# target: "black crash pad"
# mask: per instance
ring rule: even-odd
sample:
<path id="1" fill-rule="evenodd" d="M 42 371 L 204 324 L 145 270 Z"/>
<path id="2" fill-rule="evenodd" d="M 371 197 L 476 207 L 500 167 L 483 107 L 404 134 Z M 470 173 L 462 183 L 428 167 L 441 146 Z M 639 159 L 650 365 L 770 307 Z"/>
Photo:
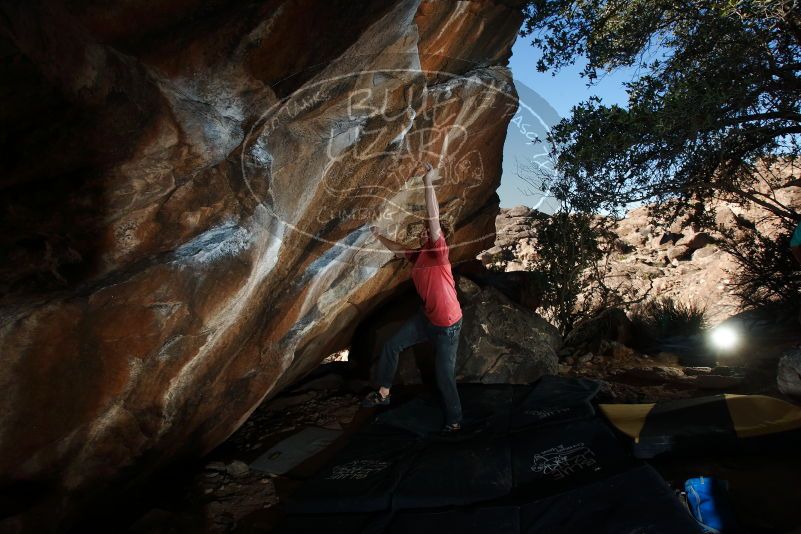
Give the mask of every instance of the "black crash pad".
<path id="1" fill-rule="evenodd" d="M 512 480 L 510 450 L 506 436 L 493 436 L 489 435 L 466 441 L 440 442 L 430 443 L 421 454 L 417 456 L 412 466 L 405 474 L 402 481 L 394 492 L 393 509 L 429 508 L 453 505 L 462 505 L 489 500 L 507 495 L 512 490 Z"/>
<path id="2" fill-rule="evenodd" d="M 601 404 L 600 408 L 609 421 L 621 431 L 634 439 L 633 451 L 636 456 L 642 458 L 651 458 L 663 455 L 684 456 L 702 456 L 712 454 L 751 454 L 764 455 L 778 452 L 798 450 L 801 445 L 801 408 L 784 400 L 762 395 L 744 395 L 722 394 L 696 398 L 660 401 L 654 404 Z"/>
<path id="3" fill-rule="evenodd" d="M 571 378 L 545 375 L 531 386 L 516 388 L 515 393 L 514 407 L 511 415 L 511 427 L 512 431 L 524 430 L 531 427 L 553 424 L 560 424 L 592 417 L 596 414 L 591 402 L 600 389 L 600 382 L 584 378 Z"/>
<path id="4" fill-rule="evenodd" d="M 452 532 L 462 534 L 516 534 L 520 533 L 518 508 L 511 506 L 489 506 L 473 508 L 454 508 L 445 510 L 425 511 L 407 511 L 398 513 L 387 530 L 387 534 L 440 534 Z"/>
<path id="5" fill-rule="evenodd" d="M 632 455 L 602 419 L 595 416 L 590 402 L 597 391 L 597 383 L 588 380 L 547 377 L 530 386 L 459 385 L 466 419 L 463 432 L 451 437 L 438 436 L 443 414 L 437 395 L 420 395 L 382 411 L 373 421 L 357 432 L 331 462 L 295 492 L 284 510 L 291 514 L 281 532 L 326 531 L 371 532 L 497 532 L 504 534 L 537 532 L 654 534 L 698 531 L 696 525 L 658 474 Z"/>
<path id="6" fill-rule="evenodd" d="M 294 493 L 286 508 L 288 512 L 305 514 L 347 512 L 357 513 L 385 511 L 390 509 L 393 492 L 423 446 L 413 439 L 398 439 L 394 437 L 380 437 L 360 433 L 353 436 L 350 442 L 331 462 Z"/>
<path id="7" fill-rule="evenodd" d="M 584 534 L 590 532 L 596 534 L 690 534 L 703 532 L 657 472 L 649 465 L 640 465 L 631 469 L 562 494 L 543 499 L 520 507 L 520 533 L 529 534 L 550 532 L 564 534 Z"/>
<path id="8" fill-rule="evenodd" d="M 275 529 L 276 534 L 303 534 L 324 533 L 377 534 L 385 532 L 392 517 L 391 513 L 387 512 L 372 514 L 329 514 L 295 515 L 286 516 Z"/>
<path id="9" fill-rule="evenodd" d="M 639 463 L 630 453 L 626 451 L 608 427 L 598 418 L 537 428 L 515 434 L 511 437 L 512 465 L 515 488 L 524 490 L 528 495 L 537 496 L 553 495 L 618 473 Z"/>
<path id="10" fill-rule="evenodd" d="M 480 385 L 466 384 L 458 387 L 463 413 L 462 427 L 465 435 L 477 433 L 503 435 L 508 431 L 513 399 L 513 385 Z M 368 432 L 375 433 L 384 433 L 383 427 L 389 427 L 426 438 L 437 436 L 444 423 L 444 415 L 440 398 L 436 393 L 427 393 L 382 411 L 376 417 Z"/>

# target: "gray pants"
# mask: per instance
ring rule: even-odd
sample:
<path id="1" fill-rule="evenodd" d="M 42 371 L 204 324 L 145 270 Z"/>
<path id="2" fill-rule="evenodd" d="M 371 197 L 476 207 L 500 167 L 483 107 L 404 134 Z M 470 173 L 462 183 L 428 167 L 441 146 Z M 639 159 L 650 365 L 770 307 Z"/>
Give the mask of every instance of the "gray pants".
<path id="1" fill-rule="evenodd" d="M 456 358 L 462 322 L 461 318 L 451 326 L 444 327 L 431 324 L 421 308 L 415 315 L 404 323 L 385 343 L 380 354 L 377 369 L 377 382 L 380 387 L 390 388 L 397 368 L 399 354 L 408 347 L 430 340 L 434 343 L 436 354 L 435 364 L 436 378 L 445 410 L 446 424 L 460 423 L 462 419 L 461 405 L 454 374 Z"/>

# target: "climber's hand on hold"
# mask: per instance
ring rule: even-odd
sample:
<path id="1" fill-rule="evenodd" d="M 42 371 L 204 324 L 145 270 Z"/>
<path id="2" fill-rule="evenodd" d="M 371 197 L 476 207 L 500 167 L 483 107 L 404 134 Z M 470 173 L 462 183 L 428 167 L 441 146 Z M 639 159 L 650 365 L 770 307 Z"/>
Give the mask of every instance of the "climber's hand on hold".
<path id="1" fill-rule="evenodd" d="M 423 178 L 424 185 L 431 186 L 435 177 L 437 173 L 436 172 L 431 164 L 427 162 L 423 164 L 425 169 L 426 169 L 426 173 Z"/>

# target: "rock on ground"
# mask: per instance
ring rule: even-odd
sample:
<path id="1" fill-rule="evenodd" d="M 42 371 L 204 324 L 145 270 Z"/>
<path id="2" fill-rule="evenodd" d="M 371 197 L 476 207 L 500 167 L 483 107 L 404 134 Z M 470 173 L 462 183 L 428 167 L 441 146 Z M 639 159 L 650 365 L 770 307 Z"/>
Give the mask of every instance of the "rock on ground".
<path id="1" fill-rule="evenodd" d="M 546 374 L 557 374 L 558 353 L 562 342 L 557 329 L 537 314 L 514 303 L 494 288 L 486 287 L 477 292 L 472 292 L 473 296 L 465 299 L 462 305 L 464 318 L 456 368 L 457 381 L 491 383 L 529 383 Z M 460 287 L 472 285 L 468 279 L 461 279 Z"/>
<path id="2" fill-rule="evenodd" d="M 796 348 L 787 351 L 783 354 L 779 361 L 777 373 L 777 383 L 780 391 L 786 395 L 801 399 L 801 348 Z"/>

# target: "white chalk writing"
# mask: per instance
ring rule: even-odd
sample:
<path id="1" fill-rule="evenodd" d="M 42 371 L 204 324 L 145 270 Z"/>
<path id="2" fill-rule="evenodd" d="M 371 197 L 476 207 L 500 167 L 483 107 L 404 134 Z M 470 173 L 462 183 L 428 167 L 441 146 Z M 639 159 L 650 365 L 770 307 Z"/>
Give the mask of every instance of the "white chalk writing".
<path id="1" fill-rule="evenodd" d="M 332 480 L 354 480 L 363 479 L 373 474 L 384 470 L 389 466 L 388 462 L 373 460 L 356 460 L 345 464 L 333 467 L 332 474 L 325 478 Z"/>
<path id="2" fill-rule="evenodd" d="M 591 469 L 596 470 L 600 469 L 597 463 L 594 452 L 580 442 L 570 445 L 560 445 L 535 454 L 531 466 L 532 471 L 560 480 L 578 471 Z"/>
<path id="3" fill-rule="evenodd" d="M 534 410 L 528 410 L 523 413 L 543 419 L 549 418 L 557 415 L 569 412 L 571 408 L 563 407 L 548 407 Z"/>

